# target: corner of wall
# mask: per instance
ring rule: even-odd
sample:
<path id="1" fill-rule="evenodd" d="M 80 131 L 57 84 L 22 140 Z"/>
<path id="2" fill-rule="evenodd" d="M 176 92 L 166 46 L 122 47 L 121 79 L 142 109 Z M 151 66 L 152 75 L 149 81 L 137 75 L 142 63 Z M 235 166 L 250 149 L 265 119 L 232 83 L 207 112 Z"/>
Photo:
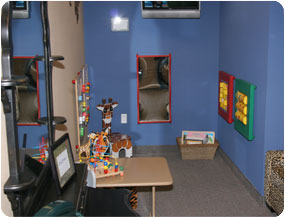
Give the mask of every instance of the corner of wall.
<path id="1" fill-rule="evenodd" d="M 6 131 L 6 123 L 5 116 L 3 111 L 3 107 L 1 104 L 1 208 L 3 213 L 8 216 L 13 216 L 13 211 L 12 213 L 11 205 L 6 195 L 5 193 L 4 195 L 4 185 L 8 179 L 10 174 L 9 173 L 9 167 L 6 166 L 9 165 L 8 160 L 7 142 Z"/>
<path id="2" fill-rule="evenodd" d="M 51 49 L 52 55 L 59 55 L 64 56 L 64 60 L 60 62 L 59 67 L 53 67 L 53 76 L 54 110 L 55 115 L 64 116 L 67 120 L 65 127 L 56 130 L 56 137 L 58 138 L 65 133 L 68 132 L 70 137 L 73 152 L 75 160 L 77 160 L 75 145 L 77 145 L 77 132 L 76 121 L 75 98 L 75 91 L 74 86 L 71 81 L 76 78 L 77 74 L 85 64 L 84 45 L 83 18 L 83 9 L 82 2 L 62 2 L 49 2 L 48 6 L 49 11 L 50 33 Z"/>

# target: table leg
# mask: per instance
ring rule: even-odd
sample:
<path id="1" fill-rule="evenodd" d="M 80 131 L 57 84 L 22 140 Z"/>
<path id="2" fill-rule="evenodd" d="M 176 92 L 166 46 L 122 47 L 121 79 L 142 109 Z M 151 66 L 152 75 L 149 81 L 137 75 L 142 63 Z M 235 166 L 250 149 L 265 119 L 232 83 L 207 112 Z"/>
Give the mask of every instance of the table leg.
<path id="1" fill-rule="evenodd" d="M 152 189 L 152 217 L 155 217 L 155 186 L 153 186 Z"/>

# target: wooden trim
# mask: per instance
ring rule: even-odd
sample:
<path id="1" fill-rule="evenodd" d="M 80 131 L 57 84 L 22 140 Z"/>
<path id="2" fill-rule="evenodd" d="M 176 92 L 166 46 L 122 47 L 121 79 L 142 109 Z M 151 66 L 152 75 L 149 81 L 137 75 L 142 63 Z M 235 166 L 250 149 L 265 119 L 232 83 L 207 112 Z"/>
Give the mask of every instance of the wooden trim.
<path id="1" fill-rule="evenodd" d="M 80 133 L 79 122 L 79 118 L 78 103 L 78 91 L 77 84 L 78 86 L 77 78 L 75 78 L 74 86 L 75 90 L 75 98 L 76 114 L 76 120 L 77 136 L 77 144 L 78 146 L 82 145 L 80 143 Z"/>

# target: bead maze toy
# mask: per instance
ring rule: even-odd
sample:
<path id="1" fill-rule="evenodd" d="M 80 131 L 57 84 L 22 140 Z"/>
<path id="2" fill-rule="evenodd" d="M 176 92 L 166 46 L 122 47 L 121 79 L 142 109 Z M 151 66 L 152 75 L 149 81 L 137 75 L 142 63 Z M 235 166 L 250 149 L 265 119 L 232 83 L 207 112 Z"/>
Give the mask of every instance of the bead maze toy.
<path id="1" fill-rule="evenodd" d="M 235 78 L 235 77 L 223 71 L 219 71 L 219 93 L 218 98 L 219 96 L 218 110 L 218 114 L 224 118 L 228 123 L 232 123 L 233 121 L 232 115 L 233 113 L 233 82 Z"/>
<path id="2" fill-rule="evenodd" d="M 114 108 L 118 106 L 118 103 L 116 102 L 112 102 L 112 98 L 109 98 L 108 101 L 108 103 L 106 103 L 106 99 L 102 99 L 102 103 L 104 104 L 99 104 L 95 107 L 102 112 L 102 129 L 103 131 L 108 130 L 108 134 L 111 134 L 111 123 L 113 115 L 113 112 Z"/>
<path id="3" fill-rule="evenodd" d="M 88 69 L 87 65 L 85 65 L 80 72 L 77 73 L 77 75 L 76 79 L 71 82 L 75 85 L 76 110 L 77 116 L 76 122 L 77 120 L 77 127 L 78 139 L 76 147 L 77 150 L 81 145 L 88 143 L 88 136 L 87 138 L 88 130 L 88 125 L 90 117 L 90 109 L 89 104 L 90 94 L 89 96 L 90 90 L 90 82 L 88 82 Z"/>
<path id="4" fill-rule="evenodd" d="M 239 133 L 249 140 L 253 140 L 254 139 L 253 130 L 253 126 L 254 104 L 254 91 L 255 93 L 256 86 L 249 83 L 240 79 L 236 79 L 235 84 L 235 104 L 234 127 Z"/>
<path id="5" fill-rule="evenodd" d="M 46 140 L 43 136 L 42 139 L 41 143 L 37 146 L 30 148 L 31 149 L 38 149 L 39 151 L 39 153 L 32 154 L 32 158 L 35 159 L 37 159 L 39 163 L 45 164 L 46 161 L 48 157 L 48 149 L 47 138 Z"/>
<path id="6" fill-rule="evenodd" d="M 124 167 L 119 165 L 117 161 L 117 158 L 115 158 L 108 152 L 110 149 L 110 143 L 108 137 L 108 133 L 106 132 L 101 132 L 99 133 L 93 133 L 89 134 L 89 146 L 90 144 L 89 152 L 89 156 L 87 152 L 88 158 L 86 162 L 88 165 L 89 170 L 93 170 L 96 175 L 96 178 L 100 178 L 117 175 L 123 175 Z"/>

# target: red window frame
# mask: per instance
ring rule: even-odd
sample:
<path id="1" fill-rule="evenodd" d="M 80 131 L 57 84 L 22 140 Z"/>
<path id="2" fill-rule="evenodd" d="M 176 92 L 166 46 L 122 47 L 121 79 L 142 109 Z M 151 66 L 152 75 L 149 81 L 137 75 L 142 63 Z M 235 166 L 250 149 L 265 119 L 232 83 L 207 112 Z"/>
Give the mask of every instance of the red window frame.
<path id="1" fill-rule="evenodd" d="M 172 122 L 171 107 L 171 54 L 165 55 L 138 55 L 137 53 L 136 57 L 137 65 L 137 116 L 138 124 L 153 123 L 170 123 Z M 169 59 L 169 120 L 153 121 L 140 121 L 139 114 L 139 58 L 141 57 L 168 57 Z"/>

